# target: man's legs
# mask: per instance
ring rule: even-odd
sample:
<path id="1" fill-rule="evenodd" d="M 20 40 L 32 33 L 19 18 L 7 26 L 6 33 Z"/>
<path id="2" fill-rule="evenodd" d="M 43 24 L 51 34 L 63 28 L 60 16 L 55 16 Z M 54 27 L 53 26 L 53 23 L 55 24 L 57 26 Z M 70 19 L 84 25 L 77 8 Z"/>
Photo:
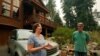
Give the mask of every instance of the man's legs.
<path id="1" fill-rule="evenodd" d="M 87 52 L 81 52 L 81 56 L 87 56 Z"/>
<path id="2" fill-rule="evenodd" d="M 85 52 L 79 52 L 75 51 L 75 56 L 87 56 L 87 53 Z"/>
<path id="3" fill-rule="evenodd" d="M 77 51 L 75 51 L 75 56 L 80 56 L 80 53 Z"/>

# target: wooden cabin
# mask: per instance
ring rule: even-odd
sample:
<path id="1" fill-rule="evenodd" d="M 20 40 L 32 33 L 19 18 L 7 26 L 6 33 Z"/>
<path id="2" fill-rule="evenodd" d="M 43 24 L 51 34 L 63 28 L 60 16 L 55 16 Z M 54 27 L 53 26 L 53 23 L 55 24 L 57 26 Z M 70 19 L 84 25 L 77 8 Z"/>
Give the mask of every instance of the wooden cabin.
<path id="1" fill-rule="evenodd" d="M 41 0 L 0 0 L 0 45 L 4 45 L 8 43 L 7 42 L 11 33 L 12 30 L 15 29 L 21 29 L 19 28 L 28 29 L 32 29 L 32 24 L 37 23 L 35 22 L 40 22 L 42 24 L 43 28 L 43 34 L 46 36 L 51 33 L 53 32 L 53 31 L 56 27 L 55 23 L 46 18 L 46 14 L 50 13 L 49 12 L 47 8 L 45 6 Z"/>

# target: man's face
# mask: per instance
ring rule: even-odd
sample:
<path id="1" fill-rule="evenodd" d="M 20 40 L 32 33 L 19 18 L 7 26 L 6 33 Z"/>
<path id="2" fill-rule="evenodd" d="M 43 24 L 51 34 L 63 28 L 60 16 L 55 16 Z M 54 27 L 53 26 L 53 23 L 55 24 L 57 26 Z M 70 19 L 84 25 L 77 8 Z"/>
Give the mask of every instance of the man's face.
<path id="1" fill-rule="evenodd" d="M 78 31 L 83 31 L 84 25 L 83 24 L 79 24 L 77 25 Z"/>

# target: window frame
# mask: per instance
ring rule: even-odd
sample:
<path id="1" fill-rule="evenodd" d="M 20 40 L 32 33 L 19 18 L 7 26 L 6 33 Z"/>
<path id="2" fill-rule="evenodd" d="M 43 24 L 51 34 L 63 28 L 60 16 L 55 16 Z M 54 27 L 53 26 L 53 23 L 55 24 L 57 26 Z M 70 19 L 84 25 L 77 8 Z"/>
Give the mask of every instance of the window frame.
<path id="1" fill-rule="evenodd" d="M 7 2 L 3 0 L 0 2 L 1 6 L 2 7 L 2 4 L 5 3 L 10 5 L 10 10 L 6 9 L 6 10 L 10 11 L 10 15 L 6 17 L 14 18 L 13 15 L 14 7 L 19 9 L 21 2 L 21 0 L 19 0 L 19 7 L 15 5 L 14 4 L 14 0 L 11 0 L 11 3 Z M 2 14 L 2 8 L 0 10 L 0 15 L 6 16 Z M 18 17 L 19 19 L 19 16 Z"/>

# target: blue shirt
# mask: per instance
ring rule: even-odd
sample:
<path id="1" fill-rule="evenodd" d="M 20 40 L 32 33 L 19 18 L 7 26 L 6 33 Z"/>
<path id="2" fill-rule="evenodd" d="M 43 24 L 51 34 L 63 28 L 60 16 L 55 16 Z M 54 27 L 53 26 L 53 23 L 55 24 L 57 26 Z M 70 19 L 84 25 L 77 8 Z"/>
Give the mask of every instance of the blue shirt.
<path id="1" fill-rule="evenodd" d="M 46 41 L 45 40 L 43 36 L 42 35 L 40 40 L 35 34 L 33 34 L 29 37 L 28 42 L 28 44 L 33 44 L 34 46 L 34 48 L 39 47 L 42 45 L 44 45 Z M 47 54 L 45 49 L 41 49 L 41 50 L 34 52 L 30 53 L 29 56 L 48 56 L 45 54 Z"/>

